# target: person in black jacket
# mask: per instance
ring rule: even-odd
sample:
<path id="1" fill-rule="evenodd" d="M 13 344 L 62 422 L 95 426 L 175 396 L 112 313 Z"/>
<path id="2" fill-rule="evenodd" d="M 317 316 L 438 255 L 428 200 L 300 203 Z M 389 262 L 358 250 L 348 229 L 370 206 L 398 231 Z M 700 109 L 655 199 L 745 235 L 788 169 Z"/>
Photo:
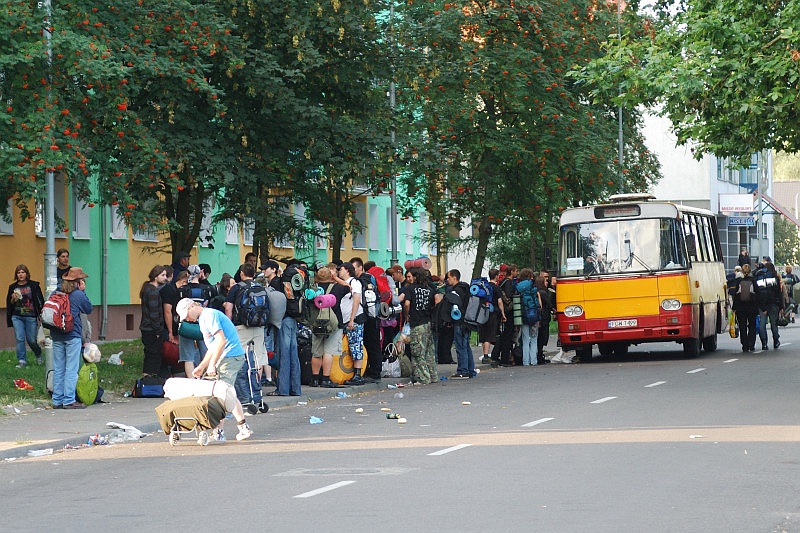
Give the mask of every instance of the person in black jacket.
<path id="1" fill-rule="evenodd" d="M 767 319 L 769 319 L 772 333 L 773 346 L 776 350 L 780 345 L 777 319 L 779 312 L 783 307 L 783 296 L 780 277 L 769 257 L 765 257 L 755 276 L 755 289 L 760 315 L 760 321 L 759 336 L 762 343 L 762 350 L 768 350 L 768 340 L 766 326 Z"/>
<path id="2" fill-rule="evenodd" d="M 752 276 L 751 272 L 750 265 L 746 264 L 741 269 L 741 276 L 737 274 L 731 283 L 730 290 L 733 300 L 733 309 L 736 313 L 736 318 L 740 333 L 740 340 L 743 352 L 755 351 L 756 327 L 756 317 L 758 313 L 758 306 L 755 294 L 755 281 Z"/>
<path id="3" fill-rule="evenodd" d="M 453 337 L 456 349 L 457 363 L 456 373 L 452 375 L 450 379 L 467 379 L 476 377 L 474 357 L 470 345 L 470 331 L 464 322 L 462 316 L 466 309 L 466 304 L 470 294 L 468 284 L 460 280 L 461 276 L 459 269 L 452 269 L 446 275 L 446 290 L 444 301 L 450 303 L 446 308 L 450 309 L 453 326 Z"/>
<path id="4" fill-rule="evenodd" d="M 30 273 L 27 265 L 21 264 L 15 268 L 15 281 L 9 286 L 6 301 L 7 317 L 7 327 L 13 327 L 16 343 L 16 353 L 18 361 L 17 368 L 24 368 L 27 364 L 26 342 L 32 349 L 37 359 L 37 364 L 43 364 L 42 349 L 37 342 L 37 335 L 44 298 L 39 283 L 30 279 Z"/>

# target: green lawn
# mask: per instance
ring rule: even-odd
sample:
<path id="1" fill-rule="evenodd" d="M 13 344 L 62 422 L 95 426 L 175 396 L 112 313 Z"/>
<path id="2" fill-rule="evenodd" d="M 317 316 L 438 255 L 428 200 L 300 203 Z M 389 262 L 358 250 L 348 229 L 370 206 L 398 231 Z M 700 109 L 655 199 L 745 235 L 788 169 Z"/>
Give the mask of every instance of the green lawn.
<path id="1" fill-rule="evenodd" d="M 45 387 L 45 365 L 37 365 L 35 356 L 29 350 L 28 355 L 28 366 L 23 369 L 14 368 L 17 363 L 16 355 L 14 350 L 2 350 L 0 354 L 0 405 L 4 406 L 28 402 L 49 404 L 50 396 Z M 102 354 L 102 360 L 97 364 L 101 381 L 100 385 L 105 391 L 121 394 L 131 389 L 136 380 L 142 376 L 143 348 L 140 340 L 133 341 L 120 341 L 98 344 Z M 23 378 L 35 388 L 28 391 L 15 389 L 14 379 Z M 108 364 L 108 357 L 121 351 L 124 363 L 122 366 Z"/>

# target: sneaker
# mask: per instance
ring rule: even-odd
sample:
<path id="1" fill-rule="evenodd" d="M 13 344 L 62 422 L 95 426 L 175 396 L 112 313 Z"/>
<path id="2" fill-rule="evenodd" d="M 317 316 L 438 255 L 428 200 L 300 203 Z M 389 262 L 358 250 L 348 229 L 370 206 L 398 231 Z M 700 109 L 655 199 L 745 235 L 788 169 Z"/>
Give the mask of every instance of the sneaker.
<path id="1" fill-rule="evenodd" d="M 768 350 L 769 348 L 768 349 L 768 344 L 766 342 L 762 342 L 762 350 Z"/>
<path id="2" fill-rule="evenodd" d="M 463 374 L 457 373 L 450 376 L 450 379 L 468 379 L 471 377 L 467 374 Z"/>
<path id="3" fill-rule="evenodd" d="M 25 361 L 19 361 L 15 368 L 19 369 L 22 368 L 26 368 L 27 364 L 27 362 Z"/>
<path id="4" fill-rule="evenodd" d="M 225 442 L 226 440 L 224 432 L 224 430 L 220 428 L 215 428 L 212 433 L 211 438 L 212 441 L 221 442 Z"/>
<path id="5" fill-rule="evenodd" d="M 359 386 L 363 385 L 367 383 L 364 378 L 360 375 L 354 375 L 354 377 L 344 382 L 345 385 L 355 386 Z"/>
<path id="6" fill-rule="evenodd" d="M 37 359 L 37 363 L 38 365 L 42 365 L 44 362 L 43 358 L 42 356 L 38 356 Z"/>
<path id="7" fill-rule="evenodd" d="M 774 349 L 778 349 L 780 345 L 780 342 L 779 341 L 775 341 L 774 344 Z"/>
<path id="8" fill-rule="evenodd" d="M 246 422 L 238 426 L 239 430 L 236 436 L 237 441 L 245 440 L 252 436 L 252 431 L 249 426 Z"/>
<path id="9" fill-rule="evenodd" d="M 339 384 L 334 382 L 330 380 L 327 380 L 322 382 L 320 386 L 324 388 L 342 388 Z"/>
<path id="10" fill-rule="evenodd" d="M 486 355 L 484 355 L 481 360 L 481 364 L 491 364 L 492 362 L 492 360 L 490 356 Z"/>
<path id="11" fill-rule="evenodd" d="M 368 376 L 364 376 L 363 378 L 366 383 L 381 383 L 381 378 L 378 377 L 378 378 Z"/>
<path id="12" fill-rule="evenodd" d="M 68 404 L 63 405 L 63 409 L 85 409 L 86 405 L 80 402 L 76 401 L 75 402 Z"/>

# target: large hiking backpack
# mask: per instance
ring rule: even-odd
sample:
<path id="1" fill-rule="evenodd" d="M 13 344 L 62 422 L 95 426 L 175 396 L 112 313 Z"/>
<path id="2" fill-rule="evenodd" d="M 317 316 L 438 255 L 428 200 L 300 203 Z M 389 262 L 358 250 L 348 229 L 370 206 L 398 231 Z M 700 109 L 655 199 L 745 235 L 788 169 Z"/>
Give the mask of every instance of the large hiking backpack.
<path id="1" fill-rule="evenodd" d="M 317 305 L 318 300 L 316 298 L 310 306 L 309 327 L 315 336 L 327 337 L 339 330 L 339 320 L 334 310 L 335 306 L 331 306 L 319 308 Z M 323 294 L 330 294 L 335 284 L 331 282 Z"/>
<path id="2" fill-rule="evenodd" d="M 297 319 L 304 317 L 305 297 L 305 289 L 308 288 L 308 273 L 303 269 L 299 267 L 295 264 L 287 265 L 282 275 L 281 279 L 284 285 L 284 293 L 287 299 L 285 316 Z"/>
<path id="3" fill-rule="evenodd" d="M 41 314 L 42 325 L 49 329 L 65 333 L 72 331 L 74 326 L 74 318 L 71 312 L 69 294 L 56 290 L 48 298 L 44 303 Z"/>
<path id="4" fill-rule="evenodd" d="M 377 318 L 379 309 L 377 288 L 375 279 L 370 273 L 364 273 L 357 278 L 362 284 L 362 305 L 366 316 L 372 318 Z M 387 290 L 388 288 L 388 281 L 387 283 Z"/>
<path id="5" fill-rule="evenodd" d="M 522 323 L 526 325 L 533 325 L 537 323 L 541 320 L 541 307 L 537 296 L 538 290 L 533 284 L 532 280 L 523 280 L 517 284 L 517 290 L 520 294 L 522 306 Z"/>
<path id="6" fill-rule="evenodd" d="M 470 295 L 467 301 L 466 310 L 464 314 L 464 322 L 475 330 L 479 326 L 487 323 L 493 310 L 493 288 L 487 279 L 482 277 L 472 280 L 470 286 Z"/>
<path id="7" fill-rule="evenodd" d="M 234 305 L 234 323 L 238 325 L 243 325 L 247 327 L 263 327 L 269 324 L 269 315 L 270 307 L 266 287 L 250 280 L 237 283 L 240 288 L 236 296 L 236 301 Z"/>
<path id="8" fill-rule="evenodd" d="M 739 297 L 739 301 L 744 302 L 751 302 L 755 300 L 755 292 L 754 285 L 752 279 L 746 278 L 742 278 L 739 282 L 738 288 L 736 293 Z"/>
<path id="9" fill-rule="evenodd" d="M 179 295 L 181 299 L 185 298 L 189 298 L 203 306 L 207 306 L 214 295 L 214 290 L 212 285 L 199 284 L 188 284 L 178 289 Z"/>
<path id="10" fill-rule="evenodd" d="M 392 299 L 392 292 L 388 277 L 383 269 L 377 266 L 370 269 L 368 272 L 375 278 L 377 287 L 378 299 L 380 303 L 391 303 Z"/>

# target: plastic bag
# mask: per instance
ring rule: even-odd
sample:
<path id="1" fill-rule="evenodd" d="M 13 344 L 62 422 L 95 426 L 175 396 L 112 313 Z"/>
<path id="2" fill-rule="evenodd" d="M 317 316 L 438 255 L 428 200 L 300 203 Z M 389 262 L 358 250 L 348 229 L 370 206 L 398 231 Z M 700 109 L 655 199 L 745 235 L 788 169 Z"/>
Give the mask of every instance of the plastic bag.
<path id="1" fill-rule="evenodd" d="M 739 329 L 738 324 L 736 318 L 736 312 L 732 310 L 729 316 L 729 333 L 731 338 L 735 339 L 739 337 Z"/>
<path id="2" fill-rule="evenodd" d="M 396 345 L 390 344 L 387 348 L 388 357 L 382 362 L 382 366 L 381 377 L 386 377 L 397 378 L 401 377 L 401 368 L 399 356 Z"/>

